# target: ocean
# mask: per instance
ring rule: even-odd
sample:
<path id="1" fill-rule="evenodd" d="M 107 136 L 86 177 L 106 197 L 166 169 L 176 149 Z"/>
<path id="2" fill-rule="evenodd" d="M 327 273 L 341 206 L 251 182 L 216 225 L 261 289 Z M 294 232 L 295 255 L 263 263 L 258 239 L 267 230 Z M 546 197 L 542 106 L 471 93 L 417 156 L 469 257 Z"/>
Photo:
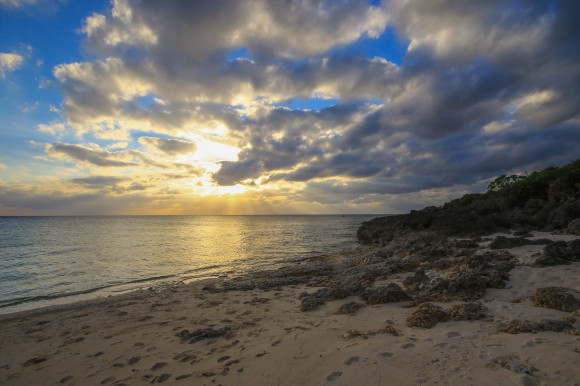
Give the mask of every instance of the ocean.
<path id="1" fill-rule="evenodd" d="M 223 275 L 233 276 L 261 269 L 274 268 L 298 259 L 339 250 L 357 245 L 356 232 L 361 223 L 381 215 L 274 215 L 270 216 L 90 216 L 68 217 L 0 217 L 0 313 L 8 313 L 116 294 L 142 288 Z"/>

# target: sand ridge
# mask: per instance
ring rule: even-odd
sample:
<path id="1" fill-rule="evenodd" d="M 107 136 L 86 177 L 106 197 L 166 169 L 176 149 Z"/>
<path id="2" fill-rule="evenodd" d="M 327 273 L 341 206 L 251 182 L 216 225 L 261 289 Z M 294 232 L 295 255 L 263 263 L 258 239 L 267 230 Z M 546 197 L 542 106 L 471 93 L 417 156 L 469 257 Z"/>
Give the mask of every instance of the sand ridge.
<path id="1" fill-rule="evenodd" d="M 530 298 L 538 287 L 558 286 L 580 291 L 580 263 L 539 268 L 529 266 L 530 257 L 543 249 L 540 244 L 509 249 L 518 260 L 504 289 L 488 289 L 480 302 L 487 312 L 484 319 L 469 321 L 444 321 L 429 329 L 407 327 L 406 319 L 417 307 L 409 301 L 371 305 L 354 296 L 328 302 L 314 311 L 300 312 L 300 294 L 317 290 L 305 283 L 261 289 L 233 290 L 222 292 L 207 290 L 224 284 L 224 279 L 175 285 L 159 291 L 147 290 L 70 305 L 0 316 L 0 384 L 11 385 L 54 384 L 83 385 L 129 385 L 150 383 L 212 385 L 308 385 L 463 384 L 486 385 L 509 384 L 572 384 L 580 382 L 580 336 L 574 334 L 580 323 L 565 331 L 510 334 L 497 331 L 514 319 L 539 320 L 546 319 L 561 320 L 570 317 L 572 313 L 534 306 Z M 401 283 L 410 273 L 398 273 L 378 281 L 374 284 Z M 336 313 L 341 306 L 351 302 L 363 304 L 353 315 Z M 464 302 L 453 301 L 445 303 L 431 302 L 445 309 Z M 184 329 L 189 333 L 198 331 L 194 338 L 182 340 Z M 482 241 L 479 253 L 485 251 L 488 243 Z M 348 260 L 349 253 L 332 257 Z M 534 237 L 559 237 L 547 234 L 534 234 Z"/>

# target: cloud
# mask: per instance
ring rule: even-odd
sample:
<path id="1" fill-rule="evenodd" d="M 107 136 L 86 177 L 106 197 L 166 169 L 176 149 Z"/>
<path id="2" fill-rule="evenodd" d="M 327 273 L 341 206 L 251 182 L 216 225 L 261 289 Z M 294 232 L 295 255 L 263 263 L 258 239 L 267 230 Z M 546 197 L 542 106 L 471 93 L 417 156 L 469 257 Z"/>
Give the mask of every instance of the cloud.
<path id="1" fill-rule="evenodd" d="M 123 152 L 110 152 L 102 150 L 95 150 L 79 145 L 77 145 L 58 143 L 47 145 L 46 150 L 47 154 L 56 157 L 64 156 L 68 158 L 101 167 L 122 167 L 135 166 L 135 164 L 127 160 L 128 157 Z"/>
<path id="2" fill-rule="evenodd" d="M 191 142 L 181 140 L 169 139 L 165 139 L 150 137 L 140 137 L 138 141 L 143 145 L 160 151 L 166 154 L 175 156 L 181 154 L 187 154 L 194 153 L 197 148 L 196 144 Z"/>
<path id="3" fill-rule="evenodd" d="M 46 153 L 53 158 L 75 162 L 90 169 L 91 176 L 69 177 L 65 182 L 85 195 L 96 189 L 116 197 L 131 194 L 142 205 L 178 205 L 184 211 L 188 202 L 177 197 L 186 188 L 206 198 L 219 192 L 283 203 L 289 208 L 377 208 L 401 210 L 422 203 L 440 202 L 471 189 L 485 189 L 486 181 L 498 175 L 565 163 L 578 156 L 580 119 L 580 26 L 573 17 L 580 12 L 580 3 L 571 1 L 525 1 L 494 0 L 482 2 L 388 0 L 375 7 L 368 1 L 247 1 L 193 2 L 189 1 L 115 0 L 110 11 L 93 14 L 85 20 L 83 31 L 92 60 L 58 65 L 53 69 L 57 85 L 64 93 L 63 120 L 37 126 L 39 130 L 57 137 L 75 133 L 79 144 L 56 143 L 46 146 Z M 389 27 L 408 47 L 403 60 L 365 55 L 359 44 L 371 42 Z M 291 102 L 316 98 L 333 100 L 333 106 L 319 109 L 294 109 Z M 110 176 L 114 167 L 140 177 Z M 100 168 L 109 168 L 105 176 L 98 176 Z M 172 195 L 159 192 L 164 185 Z"/>
<path id="4" fill-rule="evenodd" d="M 305 2 L 260 0 L 256 1 L 229 0 L 209 3 L 180 0 L 167 1 L 162 4 L 149 0 L 116 0 L 110 16 L 96 14 L 87 19 L 84 30 L 88 37 L 90 46 L 97 51 L 112 52 L 124 52 L 129 46 L 135 46 L 157 59 L 164 57 L 192 60 L 200 62 L 216 55 L 225 56 L 229 50 L 246 46 L 254 56 L 266 59 L 278 56 L 308 55 L 321 54 L 337 45 L 351 43 L 364 34 L 375 37 L 385 28 L 387 16 L 383 8 L 369 7 L 367 2 L 360 0 L 341 2 L 310 0 Z M 166 61 L 165 66 L 173 66 L 177 64 Z M 181 38 L 188 35 L 188 39 Z"/>
<path id="5" fill-rule="evenodd" d="M 24 60 L 24 56 L 14 53 L 0 53 L 0 77 L 5 78 L 6 73 L 18 69 L 23 64 Z"/>
<path id="6" fill-rule="evenodd" d="M 37 0 L 0 0 L 0 6 L 7 8 L 17 8 L 21 7 L 25 5 L 35 4 L 39 1 Z"/>
<path id="7" fill-rule="evenodd" d="M 33 105 L 25 104 L 25 106 L 20 109 L 23 113 L 27 114 L 37 109 L 39 105 L 40 101 L 36 101 Z"/>
<path id="8" fill-rule="evenodd" d="M 94 188 L 100 188 L 108 186 L 113 186 L 119 183 L 127 180 L 128 179 L 123 177 L 105 176 L 90 176 L 92 177 L 74 178 L 70 181 L 77 184 L 87 185 Z"/>

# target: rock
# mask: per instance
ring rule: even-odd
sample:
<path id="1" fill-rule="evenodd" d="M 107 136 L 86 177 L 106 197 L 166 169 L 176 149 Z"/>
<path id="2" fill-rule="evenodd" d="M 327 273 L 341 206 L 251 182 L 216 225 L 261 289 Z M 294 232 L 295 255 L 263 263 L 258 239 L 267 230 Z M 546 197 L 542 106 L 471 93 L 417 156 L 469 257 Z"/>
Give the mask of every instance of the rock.
<path id="1" fill-rule="evenodd" d="M 349 296 L 360 295 L 364 289 L 364 286 L 359 282 L 355 280 L 347 280 L 343 283 L 331 288 L 322 288 L 311 294 L 306 293 L 300 294 L 301 302 L 300 311 L 311 311 L 316 309 L 330 300 L 343 299 Z"/>
<path id="2" fill-rule="evenodd" d="M 573 235 L 580 235 L 580 218 L 576 218 L 568 223 L 568 225 L 566 229 L 566 233 Z"/>
<path id="3" fill-rule="evenodd" d="M 573 325 L 574 321 L 572 317 L 561 321 L 555 320 L 542 320 L 538 322 L 516 319 L 510 321 L 506 327 L 496 330 L 499 332 L 504 332 L 512 334 L 525 333 L 535 333 L 543 331 L 549 331 L 560 332 L 566 329 L 573 329 Z"/>
<path id="4" fill-rule="evenodd" d="M 536 267 L 543 267 L 559 265 L 569 265 L 570 263 L 569 261 L 551 256 L 541 255 L 535 259 L 532 263 L 531 266 Z"/>
<path id="5" fill-rule="evenodd" d="M 403 290 L 400 286 L 394 283 L 390 283 L 385 287 L 371 288 L 366 290 L 361 296 L 363 300 L 367 300 L 367 304 L 373 304 L 390 303 L 403 301 L 410 300 L 410 297 Z"/>
<path id="6" fill-rule="evenodd" d="M 538 369 L 530 365 L 524 363 L 520 361 L 519 357 L 512 355 L 505 355 L 497 358 L 493 360 L 490 367 L 499 366 L 507 369 L 519 374 L 533 375 L 533 371 L 538 371 Z"/>
<path id="7" fill-rule="evenodd" d="M 489 244 L 489 249 L 509 249 L 522 246 L 529 245 L 545 245 L 553 243 L 548 239 L 544 239 L 530 240 L 523 238 L 510 238 L 503 236 L 498 236 Z"/>
<path id="8" fill-rule="evenodd" d="M 544 247 L 544 255 L 571 261 L 580 261 L 580 239 L 578 239 L 568 242 L 562 241 L 558 241 Z"/>
<path id="9" fill-rule="evenodd" d="M 376 331 L 371 331 L 361 332 L 357 330 L 350 330 L 342 336 L 346 341 L 355 337 L 361 337 L 364 339 L 368 339 L 369 336 L 388 333 L 394 336 L 399 336 L 399 334 L 395 328 L 390 325 L 388 325 Z"/>
<path id="10" fill-rule="evenodd" d="M 212 328 L 206 328 L 198 329 L 192 332 L 185 329 L 179 332 L 176 336 L 180 338 L 182 342 L 189 341 L 189 343 L 194 343 L 202 339 L 216 337 L 221 336 L 225 334 L 231 330 L 231 326 L 225 326 L 216 330 Z"/>
<path id="11" fill-rule="evenodd" d="M 508 251 L 486 251 L 485 254 L 441 259 L 432 263 L 433 267 L 440 271 L 450 272 L 447 278 L 437 278 L 426 283 L 415 292 L 416 299 L 424 301 L 448 301 L 452 300 L 473 301 L 483 297 L 487 288 L 504 288 L 505 281 L 509 279 L 509 272 L 515 265 L 513 257 Z"/>
<path id="12" fill-rule="evenodd" d="M 535 306 L 554 309 L 567 312 L 573 312 L 580 309 L 580 301 L 574 296 L 578 292 L 572 289 L 560 287 L 545 287 L 537 289 L 533 297 Z"/>
<path id="13" fill-rule="evenodd" d="M 566 265 L 571 262 L 580 261 L 580 238 L 569 242 L 558 241 L 544 247 L 543 254 L 532 263 L 532 266 L 540 267 L 558 265 Z"/>
<path id="14" fill-rule="evenodd" d="M 413 276 L 410 276 L 404 279 L 403 285 L 408 292 L 414 293 L 421 289 L 421 287 L 428 283 L 430 279 L 426 275 L 424 270 L 420 269 L 415 272 Z"/>
<path id="15" fill-rule="evenodd" d="M 418 309 L 414 311 L 407 317 L 406 321 L 407 327 L 414 327 L 431 328 L 439 322 L 446 322 L 449 318 L 449 314 L 444 311 L 442 307 L 434 305 L 430 303 L 423 303 Z"/>
<path id="16" fill-rule="evenodd" d="M 355 302 L 348 302 L 339 307 L 339 309 L 334 313 L 339 314 L 356 314 L 357 311 L 361 308 L 365 307 L 364 304 Z"/>
<path id="17" fill-rule="evenodd" d="M 450 307 L 450 315 L 451 319 L 455 321 L 476 320 L 482 319 L 486 316 L 480 303 L 466 303 L 462 304 L 456 305 Z"/>

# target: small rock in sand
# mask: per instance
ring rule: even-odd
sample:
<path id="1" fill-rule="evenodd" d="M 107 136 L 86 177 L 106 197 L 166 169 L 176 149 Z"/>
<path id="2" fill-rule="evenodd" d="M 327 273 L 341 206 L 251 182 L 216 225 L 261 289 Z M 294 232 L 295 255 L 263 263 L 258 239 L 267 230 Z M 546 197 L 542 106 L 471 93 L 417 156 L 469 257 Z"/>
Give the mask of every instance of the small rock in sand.
<path id="1" fill-rule="evenodd" d="M 439 322 L 443 322 L 449 320 L 449 315 L 442 307 L 434 305 L 430 303 L 424 303 L 416 310 L 411 313 L 406 319 L 408 327 L 414 327 L 431 328 Z"/>

